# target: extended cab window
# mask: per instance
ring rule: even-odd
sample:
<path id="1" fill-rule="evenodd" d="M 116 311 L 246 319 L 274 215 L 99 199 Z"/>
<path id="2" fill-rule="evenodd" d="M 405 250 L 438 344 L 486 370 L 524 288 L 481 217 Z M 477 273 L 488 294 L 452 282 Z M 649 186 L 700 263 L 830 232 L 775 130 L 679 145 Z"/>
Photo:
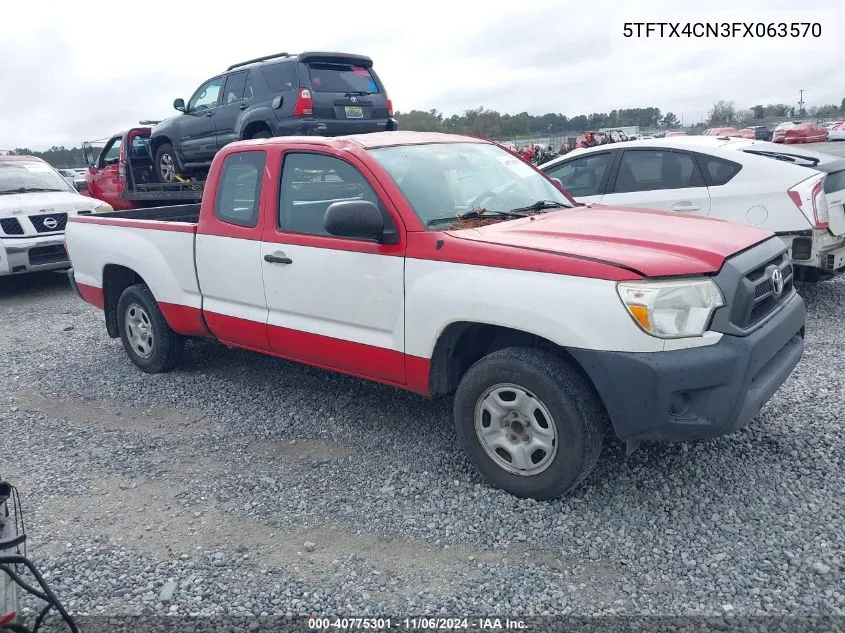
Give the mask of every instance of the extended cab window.
<path id="1" fill-rule="evenodd" d="M 601 186 L 612 160 L 612 153 L 606 152 L 598 154 L 594 154 L 570 161 L 553 167 L 547 170 L 549 177 L 560 179 L 565 189 L 574 197 L 598 195 L 602 193 Z"/>
<path id="2" fill-rule="evenodd" d="M 261 184 L 266 155 L 264 151 L 249 151 L 230 154 L 224 161 L 215 202 L 215 214 L 218 219 L 224 222 L 246 227 L 253 227 L 257 225 Z"/>
<path id="3" fill-rule="evenodd" d="M 703 179 L 691 155 L 681 152 L 657 150 L 626 150 L 623 154 L 613 190 L 616 193 L 621 193 L 669 189 L 675 189 L 704 186 Z"/>
<path id="4" fill-rule="evenodd" d="M 292 153 L 285 156 L 281 184 L 279 223 L 280 229 L 287 232 L 329 236 L 324 225 L 324 217 L 329 205 L 335 202 L 347 200 L 367 200 L 379 206 L 385 219 L 385 227 L 393 224 L 377 196 L 360 172 L 347 162 L 330 156 L 308 153 Z"/>

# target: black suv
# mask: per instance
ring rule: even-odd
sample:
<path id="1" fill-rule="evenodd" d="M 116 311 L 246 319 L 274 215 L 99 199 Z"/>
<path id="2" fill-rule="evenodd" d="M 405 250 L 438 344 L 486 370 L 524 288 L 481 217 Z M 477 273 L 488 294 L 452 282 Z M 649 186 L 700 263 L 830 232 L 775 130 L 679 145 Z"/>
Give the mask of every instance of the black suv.
<path id="1" fill-rule="evenodd" d="M 372 66 L 372 60 L 366 56 L 328 52 L 306 52 L 296 55 L 281 53 L 234 64 L 222 74 L 203 83 L 185 105 L 184 99 L 176 99 L 173 107 L 183 113 L 158 123 L 152 130 L 150 148 L 158 182 L 173 182 L 177 174 L 188 175 L 207 171 L 215 153 L 225 145 L 236 140 L 294 135 L 333 136 L 396 130 L 399 125 L 393 117 L 392 103 Z"/>

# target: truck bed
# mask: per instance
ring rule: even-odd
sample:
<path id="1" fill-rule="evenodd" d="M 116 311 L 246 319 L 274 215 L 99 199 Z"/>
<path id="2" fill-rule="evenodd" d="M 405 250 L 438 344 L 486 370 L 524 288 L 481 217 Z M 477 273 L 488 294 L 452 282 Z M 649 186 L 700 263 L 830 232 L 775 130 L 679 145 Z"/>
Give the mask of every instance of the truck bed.
<path id="1" fill-rule="evenodd" d="M 88 293 L 103 294 L 104 277 L 121 267 L 135 272 L 153 291 L 161 303 L 196 308 L 202 306 L 194 259 L 195 236 L 200 213 L 200 204 L 185 204 L 79 216 L 72 216 L 67 225 L 65 236 L 77 285 Z"/>
<path id="2" fill-rule="evenodd" d="M 88 217 L 119 218 L 137 220 L 152 220 L 162 222 L 178 222 L 197 223 L 199 218 L 201 203 L 191 204 L 173 205 L 132 210 L 97 214 L 92 214 Z"/>

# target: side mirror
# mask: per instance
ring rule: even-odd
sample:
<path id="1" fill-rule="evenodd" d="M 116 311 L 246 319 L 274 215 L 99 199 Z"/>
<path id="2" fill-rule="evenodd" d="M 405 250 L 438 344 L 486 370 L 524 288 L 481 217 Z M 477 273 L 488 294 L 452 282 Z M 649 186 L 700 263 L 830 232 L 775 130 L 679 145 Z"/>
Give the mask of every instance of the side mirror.
<path id="1" fill-rule="evenodd" d="M 384 231 L 384 220 L 377 206 L 371 202 L 363 200 L 348 200 L 333 203 L 327 208 L 324 218 L 324 225 L 329 234 L 334 236 L 379 241 L 383 238 Z"/>
<path id="2" fill-rule="evenodd" d="M 178 98 L 174 100 L 173 105 L 174 109 L 179 110 L 177 111 L 184 112 L 185 110 L 185 103 L 183 99 L 179 98 Z"/>
<path id="3" fill-rule="evenodd" d="M 561 189 L 564 189 L 564 186 L 561 180 L 557 178 L 551 178 L 551 180 L 557 184 Z"/>

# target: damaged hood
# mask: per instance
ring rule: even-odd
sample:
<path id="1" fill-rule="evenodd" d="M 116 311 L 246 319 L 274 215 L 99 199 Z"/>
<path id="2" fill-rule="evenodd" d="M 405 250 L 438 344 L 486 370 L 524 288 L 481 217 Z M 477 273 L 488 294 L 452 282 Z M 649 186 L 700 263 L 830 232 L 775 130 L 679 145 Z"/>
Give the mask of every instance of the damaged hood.
<path id="1" fill-rule="evenodd" d="M 622 209 L 599 205 L 593 205 L 552 211 L 529 217 L 469 229 L 446 231 L 455 238 L 594 260 L 633 270 L 648 277 L 717 273 L 726 258 L 774 236 L 771 232 L 748 226 L 707 218 L 684 216 L 676 213 L 626 208 Z"/>

